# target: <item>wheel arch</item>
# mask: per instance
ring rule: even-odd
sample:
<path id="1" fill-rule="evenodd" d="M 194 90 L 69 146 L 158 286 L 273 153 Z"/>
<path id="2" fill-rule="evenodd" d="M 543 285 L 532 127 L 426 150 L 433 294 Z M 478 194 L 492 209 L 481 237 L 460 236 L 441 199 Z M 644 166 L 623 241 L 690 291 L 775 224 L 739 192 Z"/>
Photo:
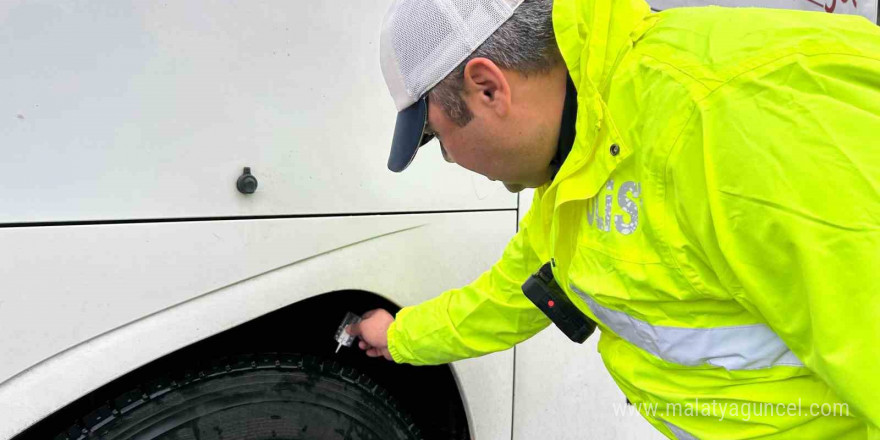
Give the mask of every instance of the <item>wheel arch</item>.
<path id="1" fill-rule="evenodd" d="M 112 400 L 175 369 L 190 368 L 208 360 L 251 353 L 270 352 L 292 352 L 332 359 L 355 368 L 368 375 L 393 395 L 400 405 L 408 411 L 427 439 L 463 439 L 471 437 L 465 403 L 452 367 L 448 365 L 423 367 L 395 364 L 382 359 L 370 359 L 355 347 L 342 349 L 335 355 L 336 344 L 333 339 L 334 333 L 346 312 L 351 311 L 359 314 L 374 308 L 384 308 L 393 313 L 400 309 L 398 305 L 377 294 L 361 290 L 342 290 L 315 295 L 258 317 L 157 358 L 105 384 L 65 406 L 16 436 L 14 440 L 23 440 L 52 438 L 66 427 L 81 427 L 95 424 L 102 412 L 112 411 Z"/>

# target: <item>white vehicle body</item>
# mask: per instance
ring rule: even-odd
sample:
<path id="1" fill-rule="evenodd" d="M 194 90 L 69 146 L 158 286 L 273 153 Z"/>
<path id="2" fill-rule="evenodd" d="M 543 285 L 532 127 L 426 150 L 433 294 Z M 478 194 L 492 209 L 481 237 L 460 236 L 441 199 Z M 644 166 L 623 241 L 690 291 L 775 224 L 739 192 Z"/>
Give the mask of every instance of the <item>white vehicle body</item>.
<path id="1" fill-rule="evenodd" d="M 10 438 L 111 381 L 182 348 L 308 298 L 343 290 L 370 292 L 403 307 L 472 281 L 499 257 L 529 201 L 528 195 L 513 196 L 496 184 L 444 163 L 430 145 L 406 172 L 396 176 L 384 167 L 395 114 L 378 67 L 378 31 L 388 0 L 353 2 L 148 2 L 116 1 L 66 2 L 14 1 L 0 2 L 0 135 L 2 188 L 0 230 L 0 439 Z M 595 354 L 596 338 L 576 347 L 552 327 L 515 350 L 452 364 L 474 439 L 588 438 L 619 439 L 661 438 L 624 401 Z M 260 184 L 255 194 L 240 194 L 234 182 L 248 166 Z M 857 12 L 876 21 L 877 0 L 859 0 Z M 678 5 L 679 0 L 656 0 L 658 9 Z M 856 3 L 838 0 L 836 13 Z"/>

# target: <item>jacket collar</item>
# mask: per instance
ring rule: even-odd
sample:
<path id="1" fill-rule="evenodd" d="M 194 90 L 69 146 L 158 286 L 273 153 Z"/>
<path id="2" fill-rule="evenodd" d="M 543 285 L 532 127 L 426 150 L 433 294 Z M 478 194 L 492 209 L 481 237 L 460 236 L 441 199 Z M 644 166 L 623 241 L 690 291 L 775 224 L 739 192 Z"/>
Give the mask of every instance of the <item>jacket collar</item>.
<path id="1" fill-rule="evenodd" d="M 557 144 L 556 153 L 550 164 L 554 178 L 572 150 L 576 134 L 577 102 L 577 92 L 570 75 L 567 75 L 566 82 L 566 92 L 561 119 L 559 138 Z"/>
<path id="2" fill-rule="evenodd" d="M 545 193 L 557 193 L 552 198 L 557 206 L 569 200 L 593 197 L 601 188 L 613 170 L 632 153 L 630 146 L 622 139 L 607 108 L 606 101 L 611 77 L 620 59 L 632 45 L 650 26 L 654 20 L 644 20 L 651 12 L 644 0 L 554 0 L 553 23 L 556 40 L 578 94 L 577 134 L 571 153 Z M 610 154 L 611 145 L 617 145 L 618 154 Z"/>
<path id="3" fill-rule="evenodd" d="M 630 45 L 636 36 L 640 36 L 647 29 L 643 24 L 644 19 L 650 14 L 650 8 L 644 0 L 555 0 L 552 19 L 557 43 L 575 84 L 580 86 L 588 81 L 598 87 L 609 79 L 622 49 Z"/>

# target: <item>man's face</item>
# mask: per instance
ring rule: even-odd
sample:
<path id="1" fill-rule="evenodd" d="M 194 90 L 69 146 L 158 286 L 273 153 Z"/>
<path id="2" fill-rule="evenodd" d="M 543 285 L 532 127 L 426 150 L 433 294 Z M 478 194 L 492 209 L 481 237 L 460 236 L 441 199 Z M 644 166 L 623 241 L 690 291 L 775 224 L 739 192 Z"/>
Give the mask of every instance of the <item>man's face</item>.
<path id="1" fill-rule="evenodd" d="M 483 59 L 471 60 L 465 71 L 465 101 L 473 115 L 472 121 L 460 127 L 448 117 L 441 106 L 429 100 L 428 117 L 428 131 L 434 133 L 440 142 L 442 154 L 446 160 L 485 176 L 494 181 L 501 181 L 510 192 L 517 192 L 527 187 L 532 188 L 540 186 L 549 181 L 552 175 L 549 164 L 555 155 L 565 94 L 565 71 L 563 67 L 544 74 L 534 74 L 526 77 L 518 73 L 499 69 L 490 61 Z M 474 60 L 479 63 L 470 69 Z"/>

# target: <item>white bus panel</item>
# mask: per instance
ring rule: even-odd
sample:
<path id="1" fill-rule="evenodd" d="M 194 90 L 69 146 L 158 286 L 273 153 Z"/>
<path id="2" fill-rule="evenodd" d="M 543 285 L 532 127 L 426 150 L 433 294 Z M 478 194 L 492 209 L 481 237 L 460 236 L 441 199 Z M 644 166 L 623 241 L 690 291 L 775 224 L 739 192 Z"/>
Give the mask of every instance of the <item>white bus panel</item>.
<path id="1" fill-rule="evenodd" d="M 0 223 L 343 213 L 359 213 L 506 208 L 515 208 L 515 197 L 498 185 L 442 161 L 436 143 L 427 146 L 409 172 L 397 175 L 385 169 L 396 112 L 381 75 L 378 60 L 379 26 L 388 4 L 387 0 L 310 2 L 274 0 L 244 3 L 221 1 L 175 2 L 96 1 L 0 2 L 0 144 L 3 154 L 0 164 L 4 192 L 0 197 Z M 244 197 L 234 185 L 246 166 L 259 181 L 256 193 Z"/>

